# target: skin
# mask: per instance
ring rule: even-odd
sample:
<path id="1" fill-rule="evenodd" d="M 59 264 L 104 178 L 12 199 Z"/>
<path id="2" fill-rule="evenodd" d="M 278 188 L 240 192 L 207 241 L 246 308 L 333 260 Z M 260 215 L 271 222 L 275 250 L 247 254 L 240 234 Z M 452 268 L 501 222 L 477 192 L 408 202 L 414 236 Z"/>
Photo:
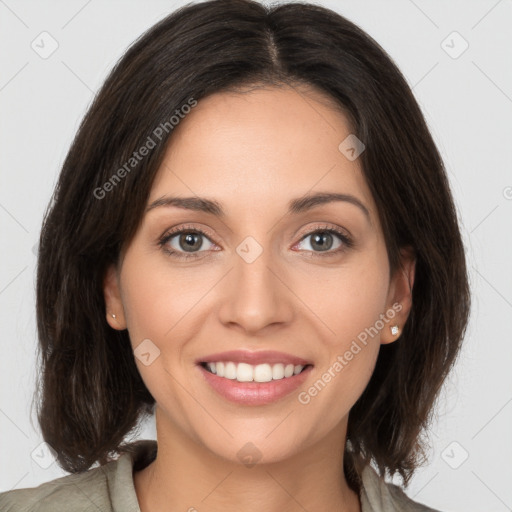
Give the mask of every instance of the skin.
<path id="1" fill-rule="evenodd" d="M 142 378 L 155 399 L 158 454 L 154 462 L 134 475 L 135 488 L 142 512 L 201 510 L 206 511 L 288 512 L 326 510 L 361 511 L 358 495 L 348 487 L 342 467 L 349 411 L 364 390 L 372 374 L 381 344 L 394 342 L 400 337 L 390 333 L 390 325 L 403 326 L 410 311 L 415 259 L 406 251 L 402 254 L 403 268 L 391 276 L 383 235 L 376 207 L 357 160 L 349 161 L 337 147 L 352 131 L 345 115 L 317 90 L 284 86 L 218 93 L 203 99 L 176 128 L 151 191 L 148 205 L 165 195 L 206 197 L 218 201 L 226 212 L 225 218 L 165 205 L 148 211 L 117 265 L 110 268 L 103 280 L 108 322 L 113 329 L 128 329 L 133 347 L 149 338 L 161 353 L 148 367 L 135 358 Z M 311 373 L 301 388 L 276 402 L 258 407 L 228 402 L 206 384 L 195 362 L 201 356 L 232 349 L 275 350 L 299 356 L 315 364 Z M 398 302 L 402 309 L 306 406 L 298 402 L 298 394 L 312 386 L 350 346 L 353 340 Z M 199 237 L 196 259 L 180 260 L 167 254 L 157 242 L 171 228 L 181 226 L 206 229 L 209 237 Z M 331 202 L 299 214 L 286 214 L 289 200 L 317 191 L 350 194 L 358 198 L 370 212 L 368 219 L 360 208 L 348 202 Z M 354 245 L 348 248 L 333 234 L 331 250 L 323 253 L 310 234 L 327 227 L 350 232 Z M 247 263 L 235 250 L 248 235 L 254 238 L 264 251 L 253 263 Z M 263 457 L 254 467 L 245 466 L 236 453 L 250 441 Z M 186 245 L 178 234 L 167 246 L 186 254 Z"/>

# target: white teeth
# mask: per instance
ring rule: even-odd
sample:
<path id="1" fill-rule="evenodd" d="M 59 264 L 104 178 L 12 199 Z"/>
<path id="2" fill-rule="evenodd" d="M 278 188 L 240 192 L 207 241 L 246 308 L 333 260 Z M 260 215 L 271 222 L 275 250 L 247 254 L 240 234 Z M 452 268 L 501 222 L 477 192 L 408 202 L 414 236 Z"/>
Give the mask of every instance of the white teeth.
<path id="1" fill-rule="evenodd" d="M 252 366 L 248 364 L 244 363 L 239 363 L 237 367 L 237 376 L 236 380 L 240 382 L 250 382 L 254 380 L 253 377 L 254 372 Z"/>
<path id="2" fill-rule="evenodd" d="M 285 372 L 284 365 L 282 364 L 277 364 L 272 366 L 272 379 L 275 380 L 279 380 L 284 378 Z"/>
<path id="3" fill-rule="evenodd" d="M 272 367 L 268 364 L 259 364 L 254 369 L 254 381 L 259 382 L 268 382 L 272 380 L 273 376 L 273 372 Z"/>
<path id="4" fill-rule="evenodd" d="M 246 363 L 222 362 L 209 362 L 206 365 L 210 372 L 216 374 L 221 377 L 242 382 L 269 382 L 272 380 L 279 380 L 284 378 L 288 378 L 294 375 L 298 375 L 303 369 L 304 365 L 297 365 L 289 364 L 285 365 L 280 363 L 272 365 L 266 363 L 257 365 L 251 365 Z"/>
<path id="5" fill-rule="evenodd" d="M 224 371 L 224 377 L 232 380 L 237 378 L 237 369 L 236 365 L 232 362 L 228 362 L 225 364 Z"/>

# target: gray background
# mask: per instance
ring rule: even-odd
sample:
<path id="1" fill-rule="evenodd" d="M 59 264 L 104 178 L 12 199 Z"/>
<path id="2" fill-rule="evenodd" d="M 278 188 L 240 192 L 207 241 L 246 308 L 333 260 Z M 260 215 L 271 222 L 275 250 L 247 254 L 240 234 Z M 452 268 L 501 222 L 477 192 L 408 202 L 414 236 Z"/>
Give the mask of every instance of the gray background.
<path id="1" fill-rule="evenodd" d="M 441 395 L 436 422 L 430 434 L 432 446 L 429 463 L 419 470 L 406 492 L 415 499 L 445 511 L 512 511 L 512 371 L 512 269 L 512 149 L 512 71 L 511 67 L 512 29 L 512 1 L 317 1 L 336 10 L 361 26 L 385 48 L 400 67 L 414 91 L 445 161 L 459 211 L 468 258 L 473 296 L 473 309 L 463 352 Z M 0 224 L 1 228 L 0 303 L 1 338 L 0 377 L 0 491 L 33 486 L 65 474 L 46 452 L 30 406 L 33 393 L 36 337 L 34 298 L 35 258 L 34 253 L 43 214 L 70 143 L 82 117 L 105 76 L 129 44 L 153 24 L 185 1 L 28 1 L 0 0 L 0 58 L 1 152 Z M 155 437 L 152 423 L 145 425 L 141 437 Z M 52 44 L 59 44 L 55 52 L 47 57 Z"/>

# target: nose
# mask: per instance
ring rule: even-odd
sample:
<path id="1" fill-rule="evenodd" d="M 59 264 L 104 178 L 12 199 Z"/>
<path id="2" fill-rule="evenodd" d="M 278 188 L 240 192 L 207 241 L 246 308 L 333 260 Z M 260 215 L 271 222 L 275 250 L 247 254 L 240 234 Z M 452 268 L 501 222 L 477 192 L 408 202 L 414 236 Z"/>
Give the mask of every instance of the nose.
<path id="1" fill-rule="evenodd" d="M 219 311 L 219 316 L 222 323 L 227 326 L 234 326 L 248 334 L 256 334 L 270 326 L 275 328 L 279 325 L 283 326 L 290 323 L 294 315 L 293 300 L 293 294 L 287 285 L 286 274 L 273 258 L 269 250 L 265 250 L 253 261 L 247 260 L 237 254 L 234 257 L 234 267 L 228 275 L 225 284 L 224 296 Z"/>

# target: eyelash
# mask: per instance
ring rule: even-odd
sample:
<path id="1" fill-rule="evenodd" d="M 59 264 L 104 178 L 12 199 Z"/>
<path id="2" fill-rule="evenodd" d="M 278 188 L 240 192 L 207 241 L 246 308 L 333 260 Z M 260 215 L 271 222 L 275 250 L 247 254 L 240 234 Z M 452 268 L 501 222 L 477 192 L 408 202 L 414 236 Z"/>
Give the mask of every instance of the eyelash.
<path id="1" fill-rule="evenodd" d="M 186 260 L 194 259 L 198 258 L 198 254 L 204 251 L 199 251 L 195 253 L 186 253 L 167 248 L 166 245 L 171 239 L 182 233 L 195 234 L 199 234 L 209 239 L 211 238 L 206 232 L 199 228 L 186 226 L 182 226 L 165 234 L 158 242 L 158 244 L 166 254 L 177 259 Z M 312 257 L 327 257 L 339 254 L 347 249 L 350 249 L 354 244 L 351 238 L 341 231 L 332 227 L 326 226 L 324 227 L 319 227 L 303 235 L 299 242 L 301 242 L 309 236 L 319 233 L 328 233 L 336 235 L 340 239 L 343 244 L 341 247 L 333 251 L 320 252 L 308 251 L 312 253 Z"/>

